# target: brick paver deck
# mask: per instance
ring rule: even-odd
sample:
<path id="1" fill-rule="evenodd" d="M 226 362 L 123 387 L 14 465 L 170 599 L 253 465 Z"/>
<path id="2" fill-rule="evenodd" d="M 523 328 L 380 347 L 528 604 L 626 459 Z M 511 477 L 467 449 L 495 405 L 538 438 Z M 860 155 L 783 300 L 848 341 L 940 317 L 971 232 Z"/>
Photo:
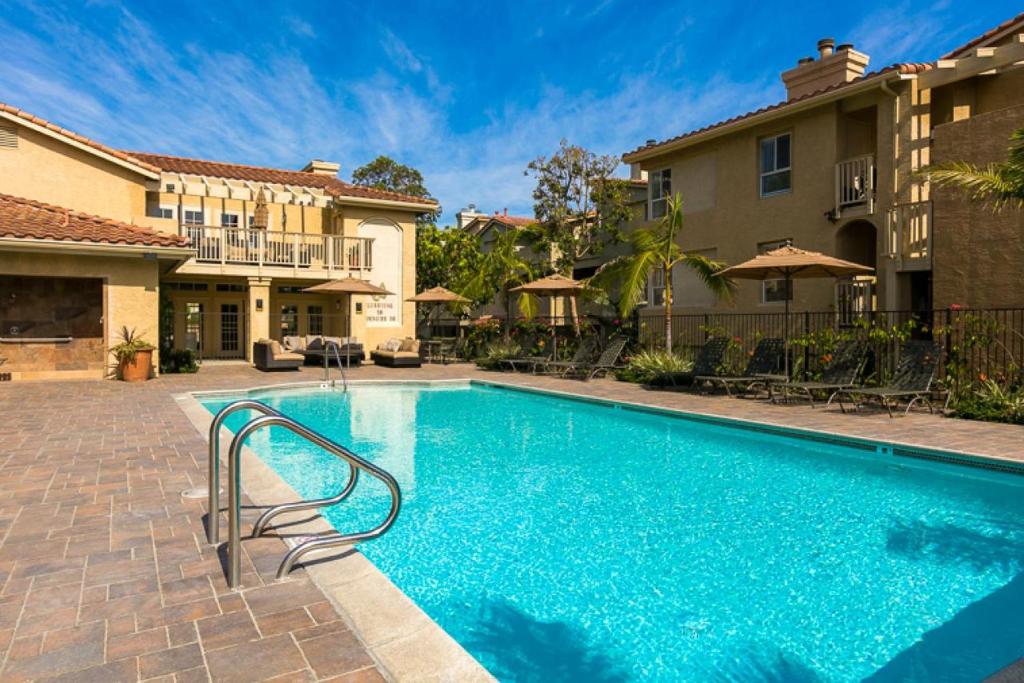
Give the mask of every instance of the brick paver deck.
<path id="1" fill-rule="evenodd" d="M 204 501 L 182 499 L 180 491 L 205 483 L 206 443 L 176 404 L 173 395 L 192 390 L 230 388 L 319 379 L 319 370 L 265 375 L 243 366 L 207 367 L 195 376 L 169 376 L 137 386 L 109 381 L 0 384 L 0 646 L 1 680 L 120 681 L 384 680 L 386 676 L 342 617 L 300 567 L 287 582 L 275 583 L 272 575 L 284 549 L 279 538 L 246 541 L 245 590 L 235 593 L 226 588 L 221 557 L 204 542 Z M 770 406 L 760 402 L 651 391 L 612 381 L 585 382 L 478 372 L 468 365 L 402 370 L 368 367 L 350 372 L 351 379 L 477 377 L 874 438 L 899 441 L 1024 461 L 1024 429 L 918 415 L 893 421 L 878 412 L 850 415 L 798 406 Z"/>

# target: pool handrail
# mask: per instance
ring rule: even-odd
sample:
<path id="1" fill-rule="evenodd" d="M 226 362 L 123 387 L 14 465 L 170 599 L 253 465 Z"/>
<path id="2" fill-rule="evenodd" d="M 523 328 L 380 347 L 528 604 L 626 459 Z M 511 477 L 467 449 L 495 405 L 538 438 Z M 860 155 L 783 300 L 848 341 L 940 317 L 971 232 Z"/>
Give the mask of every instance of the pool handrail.
<path id="1" fill-rule="evenodd" d="M 281 415 L 277 410 L 261 402 L 250 399 L 242 399 L 233 402 L 221 409 L 214 417 L 209 428 L 208 439 L 208 516 L 207 539 L 210 544 L 215 545 L 219 543 L 220 503 L 220 429 L 229 415 L 240 410 L 252 410 L 261 412 L 265 415 Z"/>
<path id="2" fill-rule="evenodd" d="M 278 569 L 276 579 L 283 579 L 302 556 L 313 551 L 351 544 L 380 537 L 395 523 L 401 506 L 401 493 L 397 482 L 392 475 L 324 436 L 296 421 L 278 413 L 266 415 L 252 419 L 236 433 L 230 445 L 228 457 L 228 510 L 229 526 L 228 549 L 228 586 L 233 589 L 238 587 L 241 576 L 240 481 L 240 460 L 242 447 L 249 436 L 259 429 L 275 426 L 283 427 L 347 462 L 354 472 L 343 492 L 335 497 L 339 500 L 348 495 L 357 480 L 356 471 L 361 470 L 383 482 L 388 487 L 391 498 L 391 505 L 387 516 L 381 524 L 367 531 L 345 534 L 336 531 L 313 538 L 300 543 L 287 552 Z M 267 511 L 286 511 L 281 508 L 305 504 L 295 503 L 278 506 Z M 309 507 L 319 506 L 320 501 L 311 501 Z M 289 509 L 307 509 L 304 507 L 290 507 Z"/>

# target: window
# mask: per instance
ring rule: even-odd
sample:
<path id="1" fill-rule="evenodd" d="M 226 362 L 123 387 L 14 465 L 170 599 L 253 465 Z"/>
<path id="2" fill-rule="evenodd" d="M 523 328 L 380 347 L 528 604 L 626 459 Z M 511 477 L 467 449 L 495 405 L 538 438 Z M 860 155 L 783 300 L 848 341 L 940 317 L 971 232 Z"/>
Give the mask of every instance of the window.
<path id="1" fill-rule="evenodd" d="M 765 197 L 790 191 L 791 187 L 791 135 L 787 133 L 760 140 L 760 196 Z"/>
<path id="2" fill-rule="evenodd" d="M 221 214 L 221 227 L 228 228 L 238 228 L 240 224 L 238 213 L 229 213 L 225 212 Z"/>
<path id="3" fill-rule="evenodd" d="M 323 335 L 323 327 L 324 320 L 323 307 L 319 305 L 307 305 L 308 327 L 307 334 L 312 335 Z"/>
<path id="4" fill-rule="evenodd" d="M 169 219 L 174 218 L 174 208 L 163 207 L 154 205 L 149 205 L 147 208 L 147 216 L 151 217 Z"/>
<path id="5" fill-rule="evenodd" d="M 253 228 L 254 220 L 255 217 L 252 215 L 247 216 L 247 227 Z M 272 216 L 268 215 L 267 220 L 267 229 L 270 229 L 271 225 L 271 217 Z"/>
<path id="6" fill-rule="evenodd" d="M 204 215 L 202 210 L 186 209 L 183 212 L 183 223 L 186 225 L 199 226 L 204 224 Z"/>
<path id="7" fill-rule="evenodd" d="M 650 275 L 648 304 L 652 306 L 663 306 L 665 302 L 665 285 L 664 270 L 661 268 L 656 268 Z"/>
<path id="8" fill-rule="evenodd" d="M 187 302 L 185 306 L 185 348 L 197 352 L 202 352 L 202 340 L 203 336 L 202 332 L 203 322 L 203 304 L 196 302 Z"/>
<path id="9" fill-rule="evenodd" d="M 281 305 L 281 319 L 280 324 L 282 336 L 294 336 L 298 334 L 298 307 L 295 305 Z"/>
<path id="10" fill-rule="evenodd" d="M 649 214 L 650 218 L 656 218 L 663 217 L 666 212 L 667 199 L 671 193 L 671 169 L 665 169 L 660 171 L 652 172 L 649 179 L 650 209 Z"/>
<path id="11" fill-rule="evenodd" d="M 762 281 L 762 303 L 783 302 L 787 300 L 792 300 L 792 281 L 789 281 L 788 286 L 786 279 L 772 279 Z M 787 245 L 791 243 L 790 239 L 761 243 L 758 246 L 758 253 L 763 254 L 774 249 Z"/>

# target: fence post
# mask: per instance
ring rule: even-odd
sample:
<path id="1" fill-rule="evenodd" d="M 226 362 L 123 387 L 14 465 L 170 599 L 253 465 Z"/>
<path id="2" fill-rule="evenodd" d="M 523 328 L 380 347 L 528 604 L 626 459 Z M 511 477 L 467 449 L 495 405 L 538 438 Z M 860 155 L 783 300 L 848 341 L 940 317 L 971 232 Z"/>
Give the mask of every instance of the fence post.
<path id="1" fill-rule="evenodd" d="M 951 312 L 949 308 L 946 308 L 944 312 L 945 314 L 944 338 L 943 361 L 942 367 L 944 373 L 949 360 L 951 337 L 950 324 L 951 326 Z"/>
<path id="2" fill-rule="evenodd" d="M 710 319 L 709 314 L 705 313 L 703 316 L 703 320 L 704 342 L 706 343 L 710 337 L 709 328 L 709 323 Z"/>
<path id="3" fill-rule="evenodd" d="M 810 355 L 810 349 L 809 344 L 806 343 L 810 330 L 810 312 L 805 310 L 804 317 L 804 342 L 805 340 L 803 355 L 804 353 L 804 358 L 802 375 L 804 380 L 807 380 L 808 374 Z"/>

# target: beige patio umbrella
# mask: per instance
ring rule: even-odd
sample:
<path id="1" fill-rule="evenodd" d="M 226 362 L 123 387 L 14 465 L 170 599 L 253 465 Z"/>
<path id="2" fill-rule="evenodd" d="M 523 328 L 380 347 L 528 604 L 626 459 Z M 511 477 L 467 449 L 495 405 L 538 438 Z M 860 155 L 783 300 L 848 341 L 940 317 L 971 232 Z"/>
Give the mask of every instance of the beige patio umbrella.
<path id="1" fill-rule="evenodd" d="M 269 212 L 263 187 L 261 186 L 256 196 L 254 209 L 252 227 L 255 228 L 267 229 L 269 222 Z"/>
<path id="2" fill-rule="evenodd" d="M 570 297 L 572 316 L 574 329 L 578 336 L 580 331 L 577 313 L 577 299 L 579 295 L 586 287 L 584 283 L 557 273 L 553 274 L 511 289 L 509 291 L 550 297 L 565 296 Z M 552 328 L 553 343 L 555 344 L 554 352 L 557 357 L 557 336 Z"/>
<path id="3" fill-rule="evenodd" d="M 360 280 L 349 276 L 344 278 L 333 280 L 303 289 L 302 292 L 319 293 L 333 293 L 355 295 L 389 295 L 393 292 L 364 280 Z M 351 337 L 351 309 L 349 306 L 347 320 L 347 333 Z"/>
<path id="4" fill-rule="evenodd" d="M 439 311 L 442 304 L 449 303 L 469 303 L 470 300 L 441 286 L 437 286 L 423 291 L 416 295 L 406 299 L 407 302 L 424 303 L 433 304 L 431 315 L 435 314 Z M 428 324 L 428 335 L 432 330 L 432 325 L 429 314 L 427 318 Z"/>
<path id="5" fill-rule="evenodd" d="M 789 295 L 792 279 L 802 279 L 836 277 L 843 277 L 873 273 L 872 268 L 816 252 L 800 249 L 790 245 L 785 245 L 718 272 L 717 276 L 732 278 L 757 280 L 782 279 L 786 281 L 786 292 L 783 336 L 784 340 L 784 364 L 786 376 L 789 377 L 788 335 L 789 315 Z"/>

